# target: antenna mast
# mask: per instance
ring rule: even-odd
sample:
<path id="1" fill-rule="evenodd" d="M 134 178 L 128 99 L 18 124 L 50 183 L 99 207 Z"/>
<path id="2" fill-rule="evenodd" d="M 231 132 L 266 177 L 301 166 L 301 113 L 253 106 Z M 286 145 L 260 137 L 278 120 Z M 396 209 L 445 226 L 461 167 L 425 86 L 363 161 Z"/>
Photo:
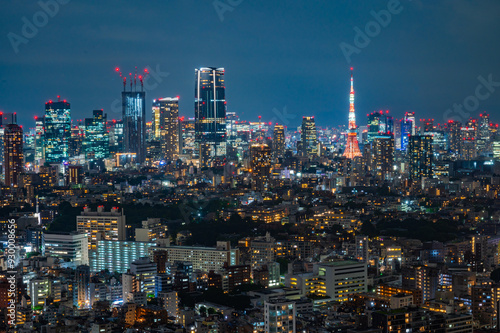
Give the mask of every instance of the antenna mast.
<path id="1" fill-rule="evenodd" d="M 144 81 L 146 77 L 149 73 L 147 68 L 145 68 L 144 71 L 144 75 L 139 75 L 139 78 L 141 86 L 141 92 L 143 91 L 143 87 Z"/>
<path id="2" fill-rule="evenodd" d="M 118 67 L 117 68 L 116 66 L 115 71 L 120 74 L 118 75 L 122 78 L 123 82 L 123 90 L 125 93 L 126 89 L 126 76 L 123 76 L 122 73 Z"/>
<path id="3" fill-rule="evenodd" d="M 134 91 L 137 91 L 137 67 L 135 67 L 134 80 Z"/>
<path id="4" fill-rule="evenodd" d="M 141 87 L 141 92 L 144 91 L 144 81 L 148 74 L 149 76 L 149 72 L 147 68 L 144 69 L 144 74 L 138 74 L 137 69 L 137 67 L 135 67 L 135 72 L 133 77 L 132 78 L 132 73 L 129 73 L 130 89 L 130 91 L 134 91 L 133 90 L 137 91 L 137 80 L 139 80 Z M 122 73 L 118 67 L 116 67 L 115 70 L 123 80 L 123 89 L 124 93 L 126 91 L 127 81 L 127 76 L 123 74 Z"/>

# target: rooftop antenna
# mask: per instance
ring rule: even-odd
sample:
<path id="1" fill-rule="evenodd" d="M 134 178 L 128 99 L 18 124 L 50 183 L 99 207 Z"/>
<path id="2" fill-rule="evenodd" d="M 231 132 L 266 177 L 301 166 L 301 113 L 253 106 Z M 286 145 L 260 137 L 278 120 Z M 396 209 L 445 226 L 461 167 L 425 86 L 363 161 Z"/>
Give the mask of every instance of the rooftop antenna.
<path id="1" fill-rule="evenodd" d="M 134 80 L 134 91 L 137 91 L 137 67 L 135 67 Z"/>
<path id="2" fill-rule="evenodd" d="M 143 89 L 144 80 L 149 73 L 148 69 L 146 67 L 144 70 L 144 75 L 139 75 L 139 78 L 141 86 L 141 91 L 142 93 Z"/>
<path id="3" fill-rule="evenodd" d="M 122 73 L 118 67 L 116 67 L 115 70 L 123 80 L 123 91 L 126 91 L 126 76 L 123 76 Z"/>
<path id="4" fill-rule="evenodd" d="M 133 90 L 137 91 L 137 80 L 139 80 L 141 87 L 141 91 L 144 91 L 144 81 L 148 74 L 149 76 L 149 72 L 147 68 L 144 69 L 144 73 L 142 74 L 138 73 L 137 67 L 135 67 L 135 71 L 133 77 L 131 72 L 130 74 L 129 72 L 130 90 L 130 91 L 134 91 Z M 127 83 L 127 78 L 126 74 L 122 74 L 122 73 L 118 67 L 116 67 L 115 70 L 120 76 L 123 80 L 123 90 L 125 93 L 126 89 Z"/>

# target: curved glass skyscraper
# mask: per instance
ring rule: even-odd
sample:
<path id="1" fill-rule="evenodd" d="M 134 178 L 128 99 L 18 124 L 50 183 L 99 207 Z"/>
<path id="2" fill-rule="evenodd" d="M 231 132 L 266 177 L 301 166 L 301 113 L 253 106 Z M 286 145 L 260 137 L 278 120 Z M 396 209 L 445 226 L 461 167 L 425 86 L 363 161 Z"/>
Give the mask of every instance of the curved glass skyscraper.
<path id="1" fill-rule="evenodd" d="M 226 108 L 225 93 L 224 68 L 204 67 L 195 70 L 195 133 L 196 141 L 200 148 L 200 157 L 213 158 L 226 156 Z"/>

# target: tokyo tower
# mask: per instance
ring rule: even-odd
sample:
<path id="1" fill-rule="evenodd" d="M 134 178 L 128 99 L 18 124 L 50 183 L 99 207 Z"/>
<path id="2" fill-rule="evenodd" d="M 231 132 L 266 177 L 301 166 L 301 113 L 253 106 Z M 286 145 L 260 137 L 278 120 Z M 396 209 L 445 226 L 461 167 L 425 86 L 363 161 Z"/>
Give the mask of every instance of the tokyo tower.
<path id="1" fill-rule="evenodd" d="M 354 100 L 353 77 L 353 69 L 351 66 L 351 84 L 350 97 L 349 120 L 349 128 L 346 148 L 344 152 L 343 156 L 349 159 L 353 159 L 355 157 L 361 157 L 362 155 L 359 149 L 357 137 L 355 117 Z"/>

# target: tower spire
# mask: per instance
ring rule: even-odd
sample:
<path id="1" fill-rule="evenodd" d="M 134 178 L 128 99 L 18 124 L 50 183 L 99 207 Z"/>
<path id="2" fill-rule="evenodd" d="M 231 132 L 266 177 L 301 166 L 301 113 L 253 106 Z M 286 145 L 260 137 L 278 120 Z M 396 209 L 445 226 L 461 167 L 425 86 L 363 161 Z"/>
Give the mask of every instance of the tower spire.
<path id="1" fill-rule="evenodd" d="M 351 159 L 355 157 L 362 157 L 359 147 L 357 139 L 355 114 L 354 101 L 353 75 L 353 69 L 351 66 L 351 87 L 349 97 L 350 106 L 349 107 L 349 115 L 348 119 L 349 121 L 349 128 L 346 148 L 344 152 L 344 157 Z"/>
<path id="2" fill-rule="evenodd" d="M 353 77 L 353 69 L 351 66 L 351 86 L 350 95 L 349 102 L 350 100 L 349 117 L 349 130 L 356 129 L 355 118 L 354 99 Z"/>
<path id="3" fill-rule="evenodd" d="M 353 67 L 351 67 L 351 92 L 350 90 L 351 94 L 354 94 L 353 83 Z"/>

